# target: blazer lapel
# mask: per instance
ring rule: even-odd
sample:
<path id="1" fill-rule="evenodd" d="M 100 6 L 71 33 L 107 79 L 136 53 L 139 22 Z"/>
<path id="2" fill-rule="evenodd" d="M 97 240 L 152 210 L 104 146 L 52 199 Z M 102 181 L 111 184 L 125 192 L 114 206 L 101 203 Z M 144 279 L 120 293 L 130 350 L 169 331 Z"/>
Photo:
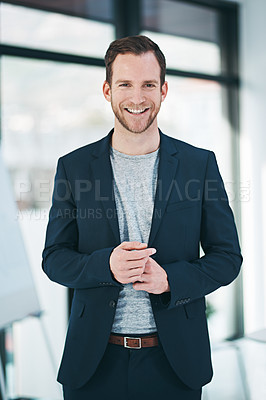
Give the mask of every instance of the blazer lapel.
<path id="1" fill-rule="evenodd" d="M 120 243 L 120 237 L 114 193 L 113 188 L 113 175 L 110 157 L 110 140 L 114 130 L 111 130 L 108 135 L 101 140 L 94 149 L 93 153 L 94 159 L 91 163 L 92 170 L 95 181 L 95 186 L 97 189 L 95 193 L 97 200 L 101 201 L 108 221 L 114 234 L 117 243 Z M 160 131 L 160 158 L 158 170 L 158 175 L 153 214 L 148 246 L 151 246 L 158 230 L 172 189 L 175 182 L 174 178 L 175 176 L 178 163 L 178 151 L 173 141 Z"/>
<path id="2" fill-rule="evenodd" d="M 148 245 L 150 247 L 155 237 L 158 230 L 172 189 L 175 182 L 174 178 L 175 176 L 179 160 L 178 159 L 178 151 L 174 145 L 174 142 L 160 131 L 160 157 L 158 171 L 158 175 L 153 214 L 151 227 Z"/>
<path id="3" fill-rule="evenodd" d="M 95 188 L 95 194 L 96 200 L 101 201 L 104 209 L 106 217 L 111 227 L 115 237 L 117 243 L 120 243 L 120 237 L 118 221 L 114 194 L 113 187 L 113 175 L 111 163 L 110 158 L 110 148 L 109 150 L 111 135 L 112 137 L 113 129 L 108 135 L 101 140 L 97 147 L 95 147 L 93 154 L 95 158 L 91 163 L 91 166 L 94 178 Z"/>

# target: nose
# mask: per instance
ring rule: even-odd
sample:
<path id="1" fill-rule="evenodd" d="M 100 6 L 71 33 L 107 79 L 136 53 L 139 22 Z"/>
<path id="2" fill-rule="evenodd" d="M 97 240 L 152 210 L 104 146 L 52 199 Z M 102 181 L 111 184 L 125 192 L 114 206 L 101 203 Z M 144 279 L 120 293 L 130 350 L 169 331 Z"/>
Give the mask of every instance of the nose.
<path id="1" fill-rule="evenodd" d="M 145 95 L 142 88 L 134 87 L 131 92 L 131 101 L 135 104 L 140 104 L 144 102 L 145 100 Z"/>

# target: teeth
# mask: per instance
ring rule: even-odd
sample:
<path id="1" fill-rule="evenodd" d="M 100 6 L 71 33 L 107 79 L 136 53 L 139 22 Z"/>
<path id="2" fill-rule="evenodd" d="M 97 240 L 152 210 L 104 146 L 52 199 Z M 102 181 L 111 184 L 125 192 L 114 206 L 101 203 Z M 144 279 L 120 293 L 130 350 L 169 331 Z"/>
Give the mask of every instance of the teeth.
<path id="1" fill-rule="evenodd" d="M 128 111 L 133 114 L 139 114 L 143 113 L 146 109 L 146 108 L 140 110 L 136 110 L 128 108 L 127 109 Z"/>

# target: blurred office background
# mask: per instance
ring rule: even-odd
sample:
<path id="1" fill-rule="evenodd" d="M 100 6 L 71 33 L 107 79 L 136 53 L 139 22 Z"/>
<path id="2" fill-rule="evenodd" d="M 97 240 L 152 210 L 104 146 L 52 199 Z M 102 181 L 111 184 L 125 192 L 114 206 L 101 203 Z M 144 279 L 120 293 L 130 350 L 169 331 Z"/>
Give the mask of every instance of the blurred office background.
<path id="1" fill-rule="evenodd" d="M 58 157 L 74 149 L 105 136 L 113 125 L 113 116 L 109 105 L 103 98 L 101 89 L 105 76 L 103 57 L 110 42 L 116 38 L 141 33 L 157 42 L 166 56 L 169 93 L 159 115 L 159 126 L 166 134 L 215 152 L 236 219 L 244 257 L 243 271 L 234 283 L 208 296 L 209 326 L 213 349 L 214 379 L 204 392 L 204 398 L 210 400 L 262 400 L 266 395 L 266 389 L 263 377 L 266 372 L 266 335 L 262 335 L 266 324 L 265 294 L 266 290 L 266 159 L 265 155 L 266 61 L 266 27 L 265 23 L 266 3 L 262 0 L 217 1 L 213 0 L 64 0 L 58 1 L 38 0 L 0 1 L 0 26 L 1 132 L 0 151 L 11 176 L 15 199 L 19 210 L 18 217 L 43 315 L 39 318 L 28 318 L 1 331 L 0 346 L 9 397 L 26 397 L 56 400 L 62 399 L 61 388 L 56 382 L 56 372 L 62 352 L 67 325 L 71 295 L 67 289 L 50 282 L 41 270 L 41 260 L 56 165 Z"/>

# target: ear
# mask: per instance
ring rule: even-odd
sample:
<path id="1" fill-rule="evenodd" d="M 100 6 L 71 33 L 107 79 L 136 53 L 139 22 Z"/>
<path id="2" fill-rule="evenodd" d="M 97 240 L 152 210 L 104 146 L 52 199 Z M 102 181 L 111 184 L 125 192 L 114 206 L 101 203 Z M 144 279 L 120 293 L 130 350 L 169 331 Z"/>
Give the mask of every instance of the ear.
<path id="1" fill-rule="evenodd" d="M 111 88 L 108 82 L 105 79 L 103 86 L 103 94 L 105 98 L 108 102 L 111 102 Z"/>
<path id="2" fill-rule="evenodd" d="M 165 81 L 163 85 L 162 84 L 161 95 L 161 100 L 164 101 L 168 92 L 168 82 Z"/>

